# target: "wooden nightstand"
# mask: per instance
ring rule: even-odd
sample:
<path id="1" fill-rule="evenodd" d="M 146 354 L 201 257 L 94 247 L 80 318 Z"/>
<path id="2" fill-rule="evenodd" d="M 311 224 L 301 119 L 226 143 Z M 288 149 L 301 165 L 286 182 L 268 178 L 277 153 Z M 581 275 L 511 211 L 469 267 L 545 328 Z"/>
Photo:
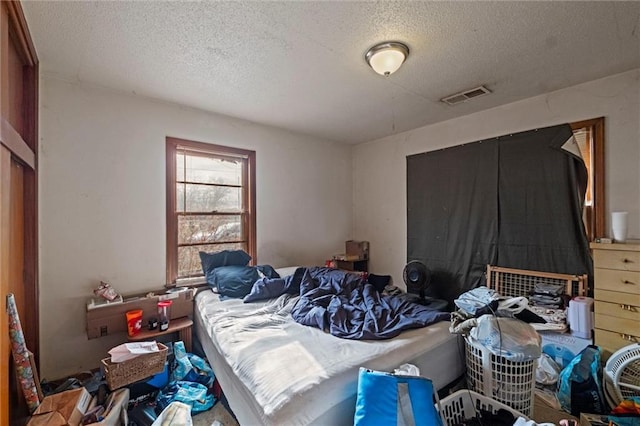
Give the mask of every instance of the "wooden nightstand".
<path id="1" fill-rule="evenodd" d="M 144 330 L 132 337 L 128 337 L 128 341 L 139 341 L 152 340 L 159 336 L 171 333 L 178 333 L 178 340 L 183 341 L 187 352 L 191 352 L 192 346 L 192 329 L 193 321 L 187 317 L 182 317 L 184 318 L 172 319 L 169 323 L 169 329 L 162 331 L 158 329 L 154 330 Z"/>
<path id="2" fill-rule="evenodd" d="M 334 260 L 337 268 L 349 271 L 355 271 L 368 272 L 368 259 L 361 259 L 363 260 L 348 261 L 338 260 Z"/>

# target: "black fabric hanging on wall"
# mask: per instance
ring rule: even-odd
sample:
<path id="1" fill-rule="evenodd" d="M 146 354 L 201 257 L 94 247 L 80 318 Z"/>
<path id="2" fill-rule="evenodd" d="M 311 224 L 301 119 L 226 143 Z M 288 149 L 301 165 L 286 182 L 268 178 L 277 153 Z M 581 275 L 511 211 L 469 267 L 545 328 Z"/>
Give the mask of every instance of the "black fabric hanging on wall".
<path id="1" fill-rule="evenodd" d="M 587 239 L 582 219 L 582 208 L 587 182 L 587 171 L 582 159 L 561 148 L 573 135 L 570 127 L 566 125 L 525 132 L 513 135 L 500 142 L 499 183 L 498 188 L 500 225 L 499 229 L 497 265 L 501 266 L 573 274 L 591 274 L 592 268 Z"/>
<path id="2" fill-rule="evenodd" d="M 487 142 L 475 143 L 407 157 L 407 186 L 408 260 L 421 260 L 432 272 L 431 296 L 451 300 L 457 296 L 461 288 L 472 288 L 478 283 L 489 259 L 495 259 L 498 230 L 498 207 L 495 194 L 498 180 L 498 144 L 495 139 Z"/>
<path id="3" fill-rule="evenodd" d="M 559 125 L 407 157 L 407 260 L 421 260 L 433 271 L 433 296 L 451 301 L 461 293 L 482 284 L 487 264 L 524 269 L 573 274 L 592 274 L 592 265 L 582 218 L 582 208 L 587 179 L 586 169 L 581 158 L 561 147 L 566 144 L 571 145 L 573 134 L 569 125 Z"/>

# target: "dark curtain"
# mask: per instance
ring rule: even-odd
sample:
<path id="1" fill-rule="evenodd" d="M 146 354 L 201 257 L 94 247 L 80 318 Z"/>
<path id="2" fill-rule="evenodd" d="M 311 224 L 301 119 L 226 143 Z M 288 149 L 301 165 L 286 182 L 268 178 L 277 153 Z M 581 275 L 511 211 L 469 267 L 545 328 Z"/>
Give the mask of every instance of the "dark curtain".
<path id="1" fill-rule="evenodd" d="M 451 301 L 461 293 L 482 284 L 487 264 L 524 269 L 573 274 L 591 274 L 592 266 L 582 218 L 582 208 L 587 179 L 587 171 L 581 159 L 561 147 L 573 136 L 569 124 L 535 130 L 407 157 L 407 260 L 421 260 L 433 273 L 431 295 Z"/>
<path id="2" fill-rule="evenodd" d="M 498 179 L 498 142 L 493 140 L 487 142 L 475 143 L 407 157 L 407 186 L 408 260 L 419 260 L 424 262 L 432 272 L 431 296 L 451 300 L 457 296 L 461 288 L 472 288 L 477 284 L 488 261 L 495 259 L 498 230 L 498 207 L 495 195 Z"/>
<path id="3" fill-rule="evenodd" d="M 574 134 L 568 125 L 548 128 L 516 134 L 500 141 L 499 179 L 498 188 L 500 225 L 499 230 L 497 263 L 501 266 L 573 274 L 591 273 L 591 263 L 586 235 L 582 219 L 582 208 L 587 182 L 587 171 L 581 159 L 562 149 L 562 145 Z"/>

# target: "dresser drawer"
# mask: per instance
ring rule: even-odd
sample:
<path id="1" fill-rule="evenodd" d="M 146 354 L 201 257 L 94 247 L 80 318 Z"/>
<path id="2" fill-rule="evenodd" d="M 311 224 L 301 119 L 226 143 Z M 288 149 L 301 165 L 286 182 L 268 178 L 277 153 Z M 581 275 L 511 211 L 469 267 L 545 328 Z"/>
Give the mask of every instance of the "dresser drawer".
<path id="1" fill-rule="evenodd" d="M 600 265 L 596 265 L 595 271 L 595 287 L 600 290 L 609 290 L 635 294 L 640 294 L 640 272 L 612 270 L 608 269 L 601 269 Z"/>
<path id="2" fill-rule="evenodd" d="M 597 315 L 605 315 L 623 319 L 627 319 L 636 322 L 636 327 L 640 330 L 640 307 L 623 303 L 613 303 L 596 300 L 594 309 Z"/>
<path id="3" fill-rule="evenodd" d="M 640 252 L 634 251 L 612 250 L 594 250 L 594 263 L 597 268 L 602 268 L 619 270 L 640 272 Z"/>
<path id="4" fill-rule="evenodd" d="M 640 336 L 640 325 L 638 322 L 631 319 L 615 317 L 608 315 L 604 315 L 597 312 L 595 314 L 595 327 L 597 328 L 630 335 Z"/>
<path id="5" fill-rule="evenodd" d="M 595 345 L 601 347 L 605 359 L 618 350 L 623 347 L 631 344 L 640 342 L 640 337 L 627 333 L 619 333 L 596 328 L 595 333 Z"/>
<path id="6" fill-rule="evenodd" d="M 618 304 L 629 305 L 637 307 L 640 307 L 640 293 L 637 294 L 625 293 L 617 291 L 605 290 L 601 290 L 596 288 L 594 292 L 594 299 L 596 300 Z"/>

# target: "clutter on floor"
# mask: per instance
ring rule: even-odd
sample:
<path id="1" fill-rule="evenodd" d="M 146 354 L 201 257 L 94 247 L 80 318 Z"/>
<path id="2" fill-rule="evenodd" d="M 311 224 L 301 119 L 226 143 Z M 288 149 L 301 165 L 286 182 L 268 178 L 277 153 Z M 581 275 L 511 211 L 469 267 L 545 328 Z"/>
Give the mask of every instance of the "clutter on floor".
<path id="1" fill-rule="evenodd" d="M 450 425 L 513 425 L 516 420 L 523 415 L 508 406 L 472 390 L 466 389 L 461 389 L 444 398 L 440 402 L 440 412 L 445 424 Z"/>
<path id="2" fill-rule="evenodd" d="M 165 344 L 153 342 L 128 343 L 112 348 L 100 371 L 83 373 L 55 382 L 41 382 L 45 396 L 29 420 L 28 426 L 54 425 L 145 426 L 167 424 L 192 425 L 192 416 L 210 409 L 221 398 L 221 391 L 215 380 L 215 376 L 207 360 L 186 351 L 183 341 Z M 159 356 L 161 361 L 160 371 L 153 365 Z"/>
<path id="3" fill-rule="evenodd" d="M 29 426 L 63 425 L 68 424 L 74 425 L 83 424 L 83 416 L 89 410 L 92 397 L 83 387 L 76 389 L 68 390 L 60 393 L 47 396 L 44 399 L 35 410 L 27 424 Z"/>
<path id="4" fill-rule="evenodd" d="M 191 415 L 191 406 L 187 404 L 178 401 L 174 401 L 164 408 L 152 425 L 169 425 L 192 426 L 193 422 Z"/>
<path id="5" fill-rule="evenodd" d="M 527 309 L 528 305 L 527 299 L 521 296 L 504 298 L 494 290 L 486 287 L 478 287 L 462 294 L 454 302 L 459 309 L 451 314 L 452 320 L 450 332 L 464 335 L 467 370 L 467 384 L 470 389 L 512 408 L 521 417 L 531 416 L 533 409 L 536 361 L 541 356 L 540 337 L 531 324 L 515 317 Z"/>
<path id="6" fill-rule="evenodd" d="M 455 301 L 457 310 L 452 312 L 450 332 L 466 336 L 467 387 L 493 400 L 503 403 L 532 418 L 534 394 L 550 407 L 563 410 L 576 418 L 587 413 L 591 416 L 585 425 L 611 424 L 621 426 L 640 424 L 640 343 L 621 348 L 625 355 L 613 354 L 606 365 L 613 370 L 625 363 L 624 384 L 614 385 L 614 377 L 623 376 L 603 369 L 602 349 L 593 345 L 593 299 L 584 295 L 585 279 L 578 277 L 572 281 L 549 282 L 546 276 L 535 279 L 534 272 L 526 271 L 514 279 L 515 271 L 504 268 L 488 267 L 487 276 L 492 268 L 510 276 L 507 278 L 493 276 L 493 288 L 479 287 L 462 294 Z M 511 424 L 523 425 L 536 424 L 523 417 L 522 421 Z M 636 350 L 638 355 L 635 364 L 627 358 Z M 615 390 L 624 388 L 629 393 L 623 397 Z M 578 424 L 575 420 L 566 419 L 559 424 Z M 507 290 L 508 297 L 498 293 L 499 288 Z M 469 417 L 465 424 L 479 424 Z M 617 417 L 618 409 L 623 413 Z"/>

